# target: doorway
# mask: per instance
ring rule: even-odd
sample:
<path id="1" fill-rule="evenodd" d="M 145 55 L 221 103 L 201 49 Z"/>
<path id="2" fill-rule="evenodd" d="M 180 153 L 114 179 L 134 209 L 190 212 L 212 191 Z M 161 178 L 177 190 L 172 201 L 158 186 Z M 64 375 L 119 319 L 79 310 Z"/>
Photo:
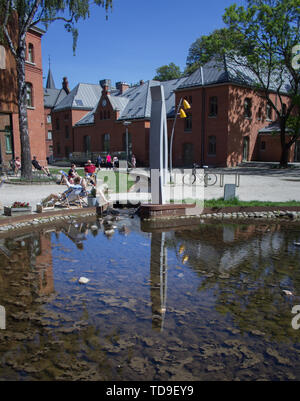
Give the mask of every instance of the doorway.
<path id="1" fill-rule="evenodd" d="M 11 114 L 4 114 L 0 113 L 0 162 L 1 166 L 3 164 L 8 165 L 14 157 L 13 141 L 12 120 Z"/>
<path id="2" fill-rule="evenodd" d="M 294 161 L 295 162 L 300 162 L 300 141 L 296 141 L 295 146 Z"/>
<path id="3" fill-rule="evenodd" d="M 187 143 L 183 145 L 183 161 L 184 167 L 190 167 L 193 165 L 194 161 L 194 149 L 193 144 L 189 143 Z"/>

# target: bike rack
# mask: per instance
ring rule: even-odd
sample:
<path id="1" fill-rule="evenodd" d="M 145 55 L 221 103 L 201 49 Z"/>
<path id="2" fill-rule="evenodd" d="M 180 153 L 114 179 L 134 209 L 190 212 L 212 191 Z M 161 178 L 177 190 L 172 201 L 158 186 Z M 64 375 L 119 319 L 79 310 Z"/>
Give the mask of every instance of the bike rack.
<path id="1" fill-rule="evenodd" d="M 235 174 L 235 183 L 236 187 L 240 187 L 240 174 Z M 224 176 L 225 176 L 224 174 L 220 174 L 220 187 L 224 187 Z"/>

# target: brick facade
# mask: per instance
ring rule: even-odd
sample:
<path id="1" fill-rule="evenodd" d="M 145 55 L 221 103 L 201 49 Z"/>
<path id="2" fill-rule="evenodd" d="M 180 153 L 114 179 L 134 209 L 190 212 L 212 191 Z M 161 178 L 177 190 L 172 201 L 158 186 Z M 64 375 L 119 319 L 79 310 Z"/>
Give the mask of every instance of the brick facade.
<path id="1" fill-rule="evenodd" d="M 32 106 L 27 108 L 28 118 L 28 125 L 31 149 L 32 156 L 36 154 L 38 160 L 44 165 L 46 162 L 46 152 L 44 132 L 45 132 L 43 90 L 41 43 L 43 31 L 39 29 L 32 29 L 27 33 L 26 40 L 26 55 L 25 72 L 26 82 L 32 85 Z M 2 57 L 5 60 L 0 61 L 0 85 L 1 89 L 0 100 L 0 120 L 1 154 L 1 162 L 7 164 L 13 157 L 20 156 L 20 138 L 18 117 L 17 96 L 17 77 L 15 60 L 7 46 L 2 46 Z M 6 137 L 10 135 L 10 141 Z"/>
<path id="2" fill-rule="evenodd" d="M 279 161 L 281 156 L 280 135 L 259 133 L 260 131 L 276 120 L 275 111 L 271 111 L 271 115 L 267 115 L 267 101 L 251 88 L 228 82 L 210 85 L 175 89 L 175 110 L 181 98 L 185 98 L 192 106 L 187 112 L 188 119 L 177 119 L 174 136 L 173 149 L 173 166 L 189 167 L 194 163 L 212 166 L 224 166 L 233 167 L 244 161 Z M 62 132 L 59 137 L 61 154 L 65 146 L 70 146 L 70 152 L 105 152 L 105 139 L 109 138 L 109 149 L 110 153 L 125 151 L 124 144 L 125 129 L 118 110 L 113 108 L 105 91 L 104 90 L 94 113 L 94 122 L 74 126 L 74 122 L 78 121 L 84 114 L 72 118 L 73 130 L 73 146 L 71 139 L 67 145 Z M 130 119 L 131 124 L 128 128 L 132 143 L 132 150 L 140 164 L 147 166 L 149 162 L 149 144 L 150 118 Z M 170 140 L 174 118 L 168 118 L 168 135 Z M 289 151 L 289 161 L 294 161 L 295 145 Z M 277 105 L 281 102 L 276 94 L 271 94 L 272 101 Z M 283 101 L 288 105 L 290 99 L 286 96 Z"/>

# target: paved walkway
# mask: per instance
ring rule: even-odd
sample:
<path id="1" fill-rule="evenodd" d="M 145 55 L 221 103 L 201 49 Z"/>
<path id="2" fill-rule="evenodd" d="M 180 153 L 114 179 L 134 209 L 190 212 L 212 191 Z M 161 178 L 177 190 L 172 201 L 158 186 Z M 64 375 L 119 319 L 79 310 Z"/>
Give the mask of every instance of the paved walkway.
<path id="1" fill-rule="evenodd" d="M 286 201 L 293 200 L 300 201 L 300 169 L 282 170 L 276 170 L 250 169 L 245 168 L 241 169 L 222 169 L 214 170 L 218 176 L 218 182 L 212 187 L 204 188 L 204 199 L 222 198 L 224 195 L 224 188 L 220 186 L 220 173 L 224 173 L 224 184 L 235 183 L 235 172 L 240 172 L 240 186 L 236 189 L 236 193 L 240 200 L 248 201 L 250 200 L 273 201 Z M 8 184 L 4 183 L 0 189 L 0 202 L 2 206 L 9 206 L 15 201 L 21 201 L 28 202 L 32 205 L 34 210 L 37 203 L 50 194 L 62 192 L 67 188 L 65 186 L 56 184 L 46 185 L 24 185 Z M 142 170 L 141 173 L 140 193 L 136 194 L 132 193 L 119 195 L 115 194 L 110 194 L 110 199 L 115 201 L 116 199 L 125 200 L 128 198 L 132 200 L 137 199 L 141 201 L 146 201 L 149 197 L 147 190 L 147 179 L 143 178 L 147 174 L 147 170 Z M 180 194 L 185 191 L 184 196 L 189 197 L 188 188 L 179 183 L 174 193 Z"/>

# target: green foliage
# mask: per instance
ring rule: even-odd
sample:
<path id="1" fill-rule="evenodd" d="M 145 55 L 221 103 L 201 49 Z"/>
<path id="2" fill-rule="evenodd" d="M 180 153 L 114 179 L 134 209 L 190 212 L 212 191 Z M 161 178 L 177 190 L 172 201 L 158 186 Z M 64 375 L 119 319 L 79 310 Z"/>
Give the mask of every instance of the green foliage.
<path id="1" fill-rule="evenodd" d="M 52 22 L 59 20 L 64 21 L 66 30 L 72 34 L 73 38 L 73 51 L 75 51 L 78 35 L 76 24 L 80 19 L 87 19 L 90 15 L 90 7 L 92 3 L 100 6 L 105 8 L 107 19 L 108 11 L 112 6 L 112 0 L 95 0 L 91 3 L 89 0 L 0 0 L 0 20 L 5 21 L 6 16 L 10 15 L 14 12 L 17 12 L 19 24 L 20 34 L 25 32 L 26 33 L 29 28 L 42 24 L 46 30 Z M 0 29 L 0 37 L 3 36 L 3 31 L 6 25 L 1 24 Z"/>
<path id="2" fill-rule="evenodd" d="M 180 70 L 180 67 L 171 62 L 169 65 L 165 65 L 160 67 L 156 70 L 156 74 L 158 74 L 152 79 L 160 81 L 165 81 L 179 78 L 183 75 L 182 74 Z"/>
<path id="3" fill-rule="evenodd" d="M 186 73 L 202 65 L 213 57 L 217 60 L 223 60 L 226 56 L 227 66 L 230 62 L 230 72 L 235 74 L 238 79 L 244 80 L 243 71 L 247 70 L 254 79 L 251 84 L 254 90 L 258 90 L 260 95 L 264 97 L 275 112 L 281 128 L 281 139 L 282 149 L 281 164 L 286 166 L 288 150 L 295 141 L 299 135 L 299 122 L 296 116 L 299 111 L 295 98 L 299 94 L 300 86 L 300 75 L 293 65 L 293 48 L 300 43 L 299 23 L 300 19 L 300 0 L 247 0 L 247 7 L 234 4 L 227 8 L 223 17 L 226 28 L 220 29 L 207 36 L 203 36 L 193 43 L 189 50 Z M 287 93 L 286 85 L 287 81 L 291 85 L 288 94 L 292 100 L 287 108 L 285 114 L 281 113 L 285 101 L 284 97 Z M 292 135 L 286 144 L 285 138 L 287 123 L 293 128 L 297 135 Z M 277 103 L 273 102 L 270 94 L 274 90 L 278 96 Z"/>

